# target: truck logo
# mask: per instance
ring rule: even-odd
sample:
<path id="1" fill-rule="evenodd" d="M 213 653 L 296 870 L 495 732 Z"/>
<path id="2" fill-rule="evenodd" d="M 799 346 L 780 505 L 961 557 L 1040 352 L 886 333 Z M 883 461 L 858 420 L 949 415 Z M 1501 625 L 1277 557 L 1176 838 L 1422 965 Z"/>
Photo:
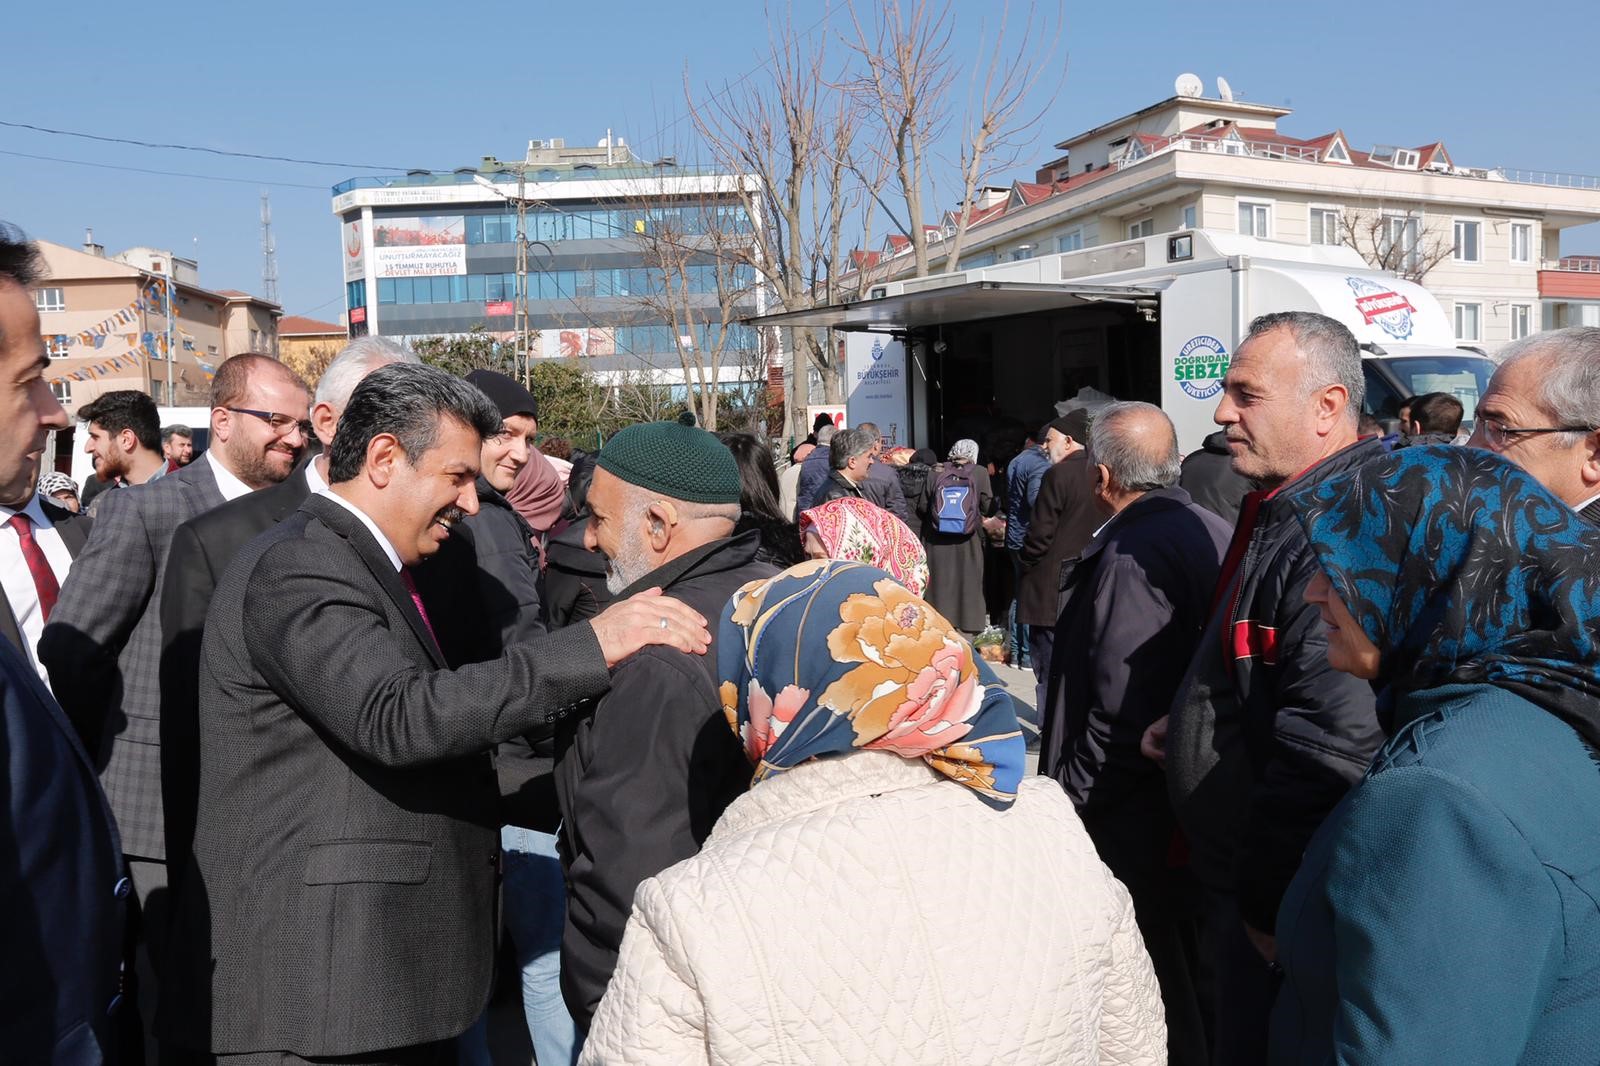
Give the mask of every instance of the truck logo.
<path id="1" fill-rule="evenodd" d="M 1207 335 L 1200 335 L 1192 338 L 1183 345 L 1175 360 L 1174 377 L 1186 395 L 1196 399 L 1208 399 L 1218 394 L 1223 388 L 1222 379 L 1230 362 L 1226 348 L 1217 338 Z"/>
<path id="2" fill-rule="evenodd" d="M 1417 310 L 1405 296 L 1370 278 L 1350 276 L 1345 279 L 1353 292 L 1356 307 L 1367 325 L 1375 324 L 1395 340 L 1407 340 L 1413 333 L 1412 314 Z"/>

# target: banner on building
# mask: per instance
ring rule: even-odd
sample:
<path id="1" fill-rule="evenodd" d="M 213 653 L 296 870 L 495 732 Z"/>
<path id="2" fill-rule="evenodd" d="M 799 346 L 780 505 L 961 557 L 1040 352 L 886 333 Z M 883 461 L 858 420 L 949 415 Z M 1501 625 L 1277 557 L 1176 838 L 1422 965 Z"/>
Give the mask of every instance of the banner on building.
<path id="1" fill-rule="evenodd" d="M 454 215 L 389 218 L 374 221 L 372 251 L 378 279 L 443 276 L 462 276 L 466 274 L 466 245 L 464 216 Z"/>
<path id="2" fill-rule="evenodd" d="M 343 246 L 344 281 L 350 282 L 364 279 L 366 270 L 366 242 L 363 230 L 363 220 L 359 217 L 345 223 L 342 230 Z"/>

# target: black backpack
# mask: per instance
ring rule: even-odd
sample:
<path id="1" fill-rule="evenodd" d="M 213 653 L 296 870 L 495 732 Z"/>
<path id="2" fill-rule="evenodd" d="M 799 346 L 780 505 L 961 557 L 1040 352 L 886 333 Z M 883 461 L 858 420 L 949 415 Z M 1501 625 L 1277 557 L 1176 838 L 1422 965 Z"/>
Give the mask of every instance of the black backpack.
<path id="1" fill-rule="evenodd" d="M 933 528 L 936 533 L 950 535 L 970 535 L 979 528 L 978 490 L 972 475 L 975 468 L 972 464 L 952 465 L 940 464 L 934 468 L 932 494 L 930 509 Z"/>

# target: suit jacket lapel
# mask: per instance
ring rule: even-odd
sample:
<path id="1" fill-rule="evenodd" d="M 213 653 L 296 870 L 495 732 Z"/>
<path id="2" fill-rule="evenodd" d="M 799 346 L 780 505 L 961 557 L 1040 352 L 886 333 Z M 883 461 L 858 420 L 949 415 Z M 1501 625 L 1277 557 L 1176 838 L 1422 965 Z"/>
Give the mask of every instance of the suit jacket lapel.
<path id="1" fill-rule="evenodd" d="M 436 667 L 441 669 L 447 666 L 439 646 L 417 609 L 408 590 L 386 554 L 362 521 L 337 503 L 310 494 L 300 506 L 311 513 L 328 528 L 348 541 L 354 548 L 366 567 L 406 620 L 414 635 Z"/>
<path id="2" fill-rule="evenodd" d="M 92 520 L 45 501 L 41 501 L 41 506 L 71 556 L 75 558 L 81 551 L 86 543 Z"/>
<path id="3" fill-rule="evenodd" d="M 191 495 L 189 517 L 193 517 L 219 506 L 225 501 L 212 471 L 209 458 L 202 456 L 168 477 L 176 478 L 189 491 L 184 495 Z"/>
<path id="4" fill-rule="evenodd" d="M 20 652 L 23 651 L 22 635 L 13 610 L 2 588 L 0 591 L 0 636 L 10 643 L 12 647 Z"/>

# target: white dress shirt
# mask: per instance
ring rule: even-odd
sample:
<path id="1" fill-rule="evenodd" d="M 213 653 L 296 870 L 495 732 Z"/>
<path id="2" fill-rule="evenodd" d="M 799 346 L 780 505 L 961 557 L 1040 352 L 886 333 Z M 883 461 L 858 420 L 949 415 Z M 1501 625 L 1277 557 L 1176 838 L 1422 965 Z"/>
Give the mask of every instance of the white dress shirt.
<path id="1" fill-rule="evenodd" d="M 310 495 L 329 495 L 330 487 L 318 469 L 318 461 L 321 457 L 314 458 L 305 465 L 305 477 L 309 487 Z"/>
<path id="2" fill-rule="evenodd" d="M 16 620 L 30 662 L 48 687 L 48 674 L 39 662 L 36 649 L 44 624 L 32 575 L 22 554 L 19 533 L 7 524 L 18 509 L 0 505 L 0 586 Z M 36 494 L 21 510 L 32 523 L 34 537 L 56 577 L 58 585 L 64 585 L 72 562 L 71 555 L 43 509 Z"/>
<path id="3" fill-rule="evenodd" d="M 377 525 L 364 511 L 348 500 L 336 493 L 330 491 L 323 494 L 329 499 L 335 502 L 353 514 L 366 526 L 397 572 L 403 568 L 401 559 L 392 544 Z"/>
<path id="4" fill-rule="evenodd" d="M 220 492 L 225 500 L 230 501 L 248 494 L 254 491 L 237 477 L 217 458 L 215 449 L 208 448 L 204 456 L 210 465 Z"/>

